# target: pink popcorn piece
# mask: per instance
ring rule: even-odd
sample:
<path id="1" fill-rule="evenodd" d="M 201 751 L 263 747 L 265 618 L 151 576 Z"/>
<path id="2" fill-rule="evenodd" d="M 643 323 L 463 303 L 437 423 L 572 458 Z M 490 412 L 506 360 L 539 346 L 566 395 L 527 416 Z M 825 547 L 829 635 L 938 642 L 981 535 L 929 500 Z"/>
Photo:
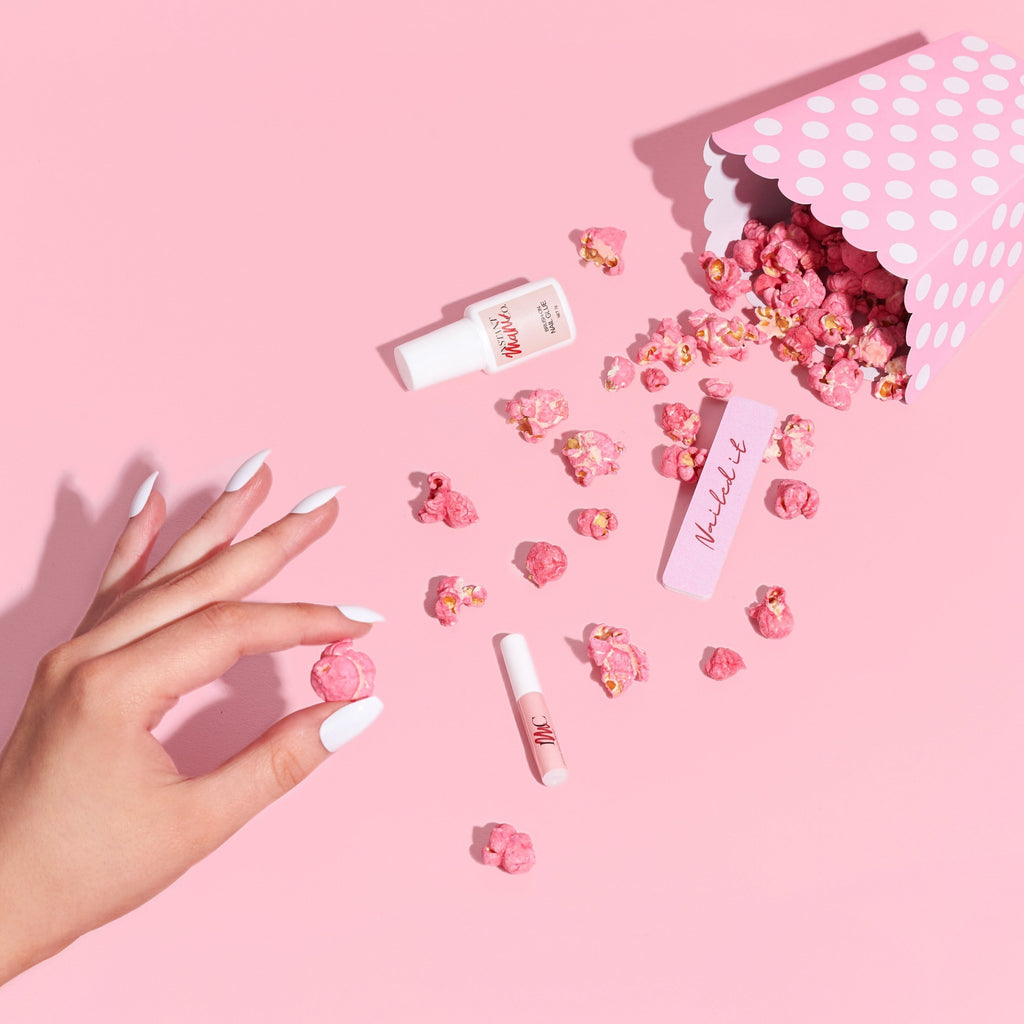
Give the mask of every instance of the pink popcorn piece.
<path id="1" fill-rule="evenodd" d="M 872 386 L 872 392 L 875 397 L 884 401 L 905 399 L 906 386 L 909 382 L 909 376 L 906 371 L 907 354 L 899 354 L 889 361 L 884 368 L 884 374 L 877 377 Z"/>
<path id="2" fill-rule="evenodd" d="M 614 356 L 604 376 L 604 386 L 607 390 L 612 391 L 623 389 L 633 382 L 636 370 L 632 361 L 623 356 Z"/>
<path id="3" fill-rule="evenodd" d="M 720 378 L 712 378 L 704 378 L 699 382 L 702 389 L 707 396 L 718 399 L 727 399 L 731 396 L 734 387 L 731 381 Z"/>
<path id="4" fill-rule="evenodd" d="M 699 413 L 689 408 L 684 403 L 669 403 L 662 409 L 661 422 L 662 428 L 669 437 L 680 442 L 685 446 L 692 446 L 695 442 L 701 423 L 701 418 Z"/>
<path id="5" fill-rule="evenodd" d="M 588 508 L 582 510 L 577 517 L 577 525 L 581 534 L 597 540 L 607 539 L 611 533 L 618 528 L 618 517 L 608 509 Z"/>
<path id="6" fill-rule="evenodd" d="M 601 267 L 604 273 L 610 276 L 621 274 L 623 270 L 622 252 L 627 232 L 613 227 L 591 228 L 585 229 L 581 236 L 579 254 L 583 260 Z"/>
<path id="7" fill-rule="evenodd" d="M 738 317 L 727 318 L 710 313 L 705 310 L 697 310 L 688 318 L 695 331 L 696 344 L 706 364 L 715 365 L 723 358 L 733 358 L 740 361 L 748 357 L 750 350 L 746 347 L 748 342 L 761 345 L 766 340 L 759 327 L 746 323 Z"/>
<path id="8" fill-rule="evenodd" d="M 781 587 L 777 586 L 769 589 L 761 602 L 750 611 L 750 615 L 756 627 L 762 636 L 769 639 L 786 637 L 791 633 L 794 625 L 794 617 L 785 599 L 785 590 Z"/>
<path id="9" fill-rule="evenodd" d="M 588 486 L 598 477 L 619 471 L 618 455 L 625 449 L 622 444 L 613 440 L 608 434 L 594 430 L 583 430 L 569 437 L 562 451 L 577 481 L 584 486 Z"/>
<path id="10" fill-rule="evenodd" d="M 650 366 L 641 371 L 641 382 L 648 392 L 655 392 L 669 385 L 669 379 L 665 372 L 658 367 Z"/>
<path id="11" fill-rule="evenodd" d="M 694 446 L 673 445 L 664 447 L 659 466 L 659 474 L 669 478 L 687 482 L 695 478 L 699 473 L 707 458 L 708 450 Z"/>
<path id="12" fill-rule="evenodd" d="M 441 473 L 435 472 L 429 475 L 430 494 L 416 515 L 423 523 L 431 523 L 441 521 L 454 528 L 465 527 L 477 521 L 479 517 L 471 500 L 461 493 L 452 490 L 449 477 Z"/>
<path id="13" fill-rule="evenodd" d="M 371 696 L 374 691 L 376 669 L 373 661 L 365 653 L 354 650 L 352 639 L 345 639 L 327 646 L 311 670 L 311 686 L 323 701 L 355 701 Z"/>
<path id="14" fill-rule="evenodd" d="M 820 367 L 812 368 L 809 380 L 811 387 L 823 403 L 833 408 L 845 411 L 851 407 L 852 398 L 863 382 L 863 372 L 856 360 L 848 357 L 843 347 L 836 347 L 831 358 L 825 361 Z"/>
<path id="15" fill-rule="evenodd" d="M 778 517 L 787 520 L 803 517 L 809 519 L 816 515 L 819 507 L 819 495 L 817 490 L 804 482 L 799 480 L 780 480 L 777 485 L 775 503 L 775 512 Z"/>
<path id="16" fill-rule="evenodd" d="M 537 861 L 531 837 L 527 834 L 518 832 L 512 825 L 506 823 L 495 826 L 492 830 L 487 843 L 482 852 L 483 864 L 500 867 L 509 874 L 525 873 L 531 869 Z"/>
<path id="17" fill-rule="evenodd" d="M 733 650 L 723 647 L 716 647 L 707 661 L 702 667 L 705 674 L 710 678 L 717 681 L 728 679 L 746 666 L 741 656 Z"/>
<path id="18" fill-rule="evenodd" d="M 693 364 L 697 348 L 696 339 L 684 334 L 682 327 L 673 316 L 662 319 L 649 335 L 649 341 L 640 350 L 637 361 L 643 364 L 660 361 L 676 372 L 684 370 Z"/>
<path id="19" fill-rule="evenodd" d="M 627 629 L 600 623 L 593 629 L 588 640 L 588 654 L 593 665 L 600 670 L 603 685 L 611 697 L 620 696 L 633 682 L 648 680 L 650 673 L 647 654 L 630 640 L 630 635 Z"/>
<path id="20" fill-rule="evenodd" d="M 478 585 L 467 585 L 462 577 L 443 577 L 438 583 L 436 591 L 435 613 L 442 626 L 451 626 L 455 624 L 462 609 L 468 607 L 477 607 L 485 603 L 487 595 L 486 589 Z"/>
<path id="21" fill-rule="evenodd" d="M 539 587 L 558 579 L 563 576 L 567 567 L 567 559 L 565 551 L 560 546 L 547 542 L 542 541 L 534 543 L 526 557 L 526 576 Z"/>
<path id="22" fill-rule="evenodd" d="M 721 311 L 729 310 L 744 289 L 746 284 L 741 265 L 734 258 L 720 257 L 709 251 L 704 251 L 699 258 L 699 263 L 704 273 L 712 304 Z"/>
<path id="23" fill-rule="evenodd" d="M 771 441 L 765 454 L 764 461 L 778 457 L 787 470 L 794 471 L 802 465 L 814 450 L 815 444 L 813 438 L 815 427 L 813 421 L 803 418 L 796 414 L 791 414 L 774 430 Z"/>
<path id="24" fill-rule="evenodd" d="M 507 403 L 506 412 L 509 422 L 514 423 L 522 438 L 528 442 L 535 443 L 542 440 L 546 432 L 567 418 L 569 411 L 568 403 L 563 394 L 556 389 L 538 389 L 521 398 L 515 398 Z"/>

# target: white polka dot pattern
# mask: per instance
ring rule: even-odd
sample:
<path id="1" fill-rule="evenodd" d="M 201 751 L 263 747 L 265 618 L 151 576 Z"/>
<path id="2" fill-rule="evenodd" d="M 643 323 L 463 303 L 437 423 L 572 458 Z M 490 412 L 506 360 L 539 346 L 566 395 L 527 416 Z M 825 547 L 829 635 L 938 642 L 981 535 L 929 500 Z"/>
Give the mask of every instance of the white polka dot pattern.
<path id="1" fill-rule="evenodd" d="M 854 245 L 876 251 L 884 267 L 909 281 L 905 300 L 910 313 L 908 369 L 914 378 L 906 399 L 912 402 L 1024 269 L 1024 78 L 1019 61 L 988 40 L 961 32 L 714 134 L 715 143 L 729 152 L 743 154 L 753 172 L 775 180 L 788 199 L 808 203 L 824 223 L 840 225 Z"/>

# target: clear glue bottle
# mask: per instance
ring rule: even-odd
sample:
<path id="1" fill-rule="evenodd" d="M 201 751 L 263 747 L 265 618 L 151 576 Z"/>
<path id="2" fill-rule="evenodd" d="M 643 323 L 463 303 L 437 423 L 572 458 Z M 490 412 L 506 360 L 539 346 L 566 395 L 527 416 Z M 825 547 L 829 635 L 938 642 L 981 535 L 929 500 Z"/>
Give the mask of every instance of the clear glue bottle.
<path id="1" fill-rule="evenodd" d="M 563 288 L 553 277 L 511 289 L 470 305 L 461 320 L 398 346 L 395 351 L 395 359 L 402 381 L 409 390 L 415 390 L 474 371 L 497 372 L 544 353 L 570 344 L 575 339 L 575 325 Z"/>

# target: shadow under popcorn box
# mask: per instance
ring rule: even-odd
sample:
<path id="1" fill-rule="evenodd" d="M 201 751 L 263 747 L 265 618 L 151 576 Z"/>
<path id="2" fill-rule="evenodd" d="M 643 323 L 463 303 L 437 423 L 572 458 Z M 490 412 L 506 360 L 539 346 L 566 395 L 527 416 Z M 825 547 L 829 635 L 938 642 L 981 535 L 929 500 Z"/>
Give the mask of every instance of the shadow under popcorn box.
<path id="1" fill-rule="evenodd" d="M 919 48 L 712 133 L 705 146 L 708 250 L 725 255 L 751 216 L 769 223 L 788 219 L 792 202 L 808 205 L 818 221 L 841 229 L 848 242 L 877 256 L 883 268 L 906 281 L 908 404 L 913 402 L 978 326 L 1024 269 L 1024 63 L 992 42 L 965 31 Z"/>

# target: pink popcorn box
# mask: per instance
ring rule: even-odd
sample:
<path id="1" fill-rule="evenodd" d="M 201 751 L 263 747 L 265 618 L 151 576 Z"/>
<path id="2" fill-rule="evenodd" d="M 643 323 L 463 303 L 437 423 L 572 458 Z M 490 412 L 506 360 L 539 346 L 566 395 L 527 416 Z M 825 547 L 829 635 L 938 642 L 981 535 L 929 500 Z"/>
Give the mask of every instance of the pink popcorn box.
<path id="1" fill-rule="evenodd" d="M 845 238 L 864 251 L 876 251 L 883 267 L 908 282 L 904 300 L 909 314 L 907 403 L 912 403 L 984 319 L 1021 272 L 1024 231 L 1024 64 L 995 44 L 965 30 L 714 133 L 705 145 L 708 249 L 723 255 L 751 216 L 771 222 L 788 217 L 791 201 L 807 204 L 818 221 L 842 228 Z"/>

